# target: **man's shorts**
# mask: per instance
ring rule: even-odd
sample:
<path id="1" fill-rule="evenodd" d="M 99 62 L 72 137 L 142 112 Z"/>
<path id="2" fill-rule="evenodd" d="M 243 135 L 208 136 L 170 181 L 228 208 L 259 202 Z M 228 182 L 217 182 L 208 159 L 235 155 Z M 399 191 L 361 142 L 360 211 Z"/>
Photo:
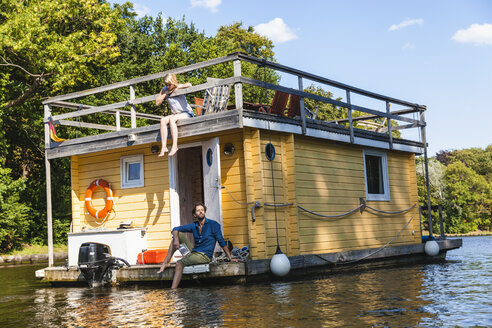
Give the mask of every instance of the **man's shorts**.
<path id="1" fill-rule="evenodd" d="M 188 255 L 184 256 L 182 259 L 178 260 L 183 266 L 188 266 L 200 264 L 206 264 L 212 261 L 211 260 L 205 253 L 195 251 L 191 251 Z M 180 243 L 183 243 L 191 250 L 193 247 L 192 243 L 187 239 L 184 233 L 180 232 L 179 233 L 179 237 Z"/>
<path id="2" fill-rule="evenodd" d="M 206 264 L 212 261 L 210 259 L 205 253 L 193 251 L 192 252 L 184 257 L 177 262 L 179 262 L 184 266 L 188 266 L 200 264 Z"/>

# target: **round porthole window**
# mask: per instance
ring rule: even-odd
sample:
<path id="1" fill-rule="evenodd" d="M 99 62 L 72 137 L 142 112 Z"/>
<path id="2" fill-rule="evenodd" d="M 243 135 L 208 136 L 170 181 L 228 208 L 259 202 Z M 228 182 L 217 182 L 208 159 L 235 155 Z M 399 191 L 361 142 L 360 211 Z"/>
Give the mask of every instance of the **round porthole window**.
<path id="1" fill-rule="evenodd" d="M 265 147 L 265 154 L 268 160 L 273 161 L 275 157 L 275 148 L 272 143 L 268 143 Z"/>
<path id="2" fill-rule="evenodd" d="M 206 156 L 207 165 L 210 167 L 212 165 L 213 159 L 213 152 L 211 148 L 210 147 L 207 151 Z"/>

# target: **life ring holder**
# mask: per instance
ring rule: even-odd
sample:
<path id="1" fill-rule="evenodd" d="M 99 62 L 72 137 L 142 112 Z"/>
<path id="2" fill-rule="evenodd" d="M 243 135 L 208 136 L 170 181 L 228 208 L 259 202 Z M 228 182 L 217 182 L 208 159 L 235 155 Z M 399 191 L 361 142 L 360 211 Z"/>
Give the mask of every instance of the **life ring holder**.
<path id="1" fill-rule="evenodd" d="M 112 210 L 114 205 L 113 196 L 113 192 L 110 184 L 105 180 L 101 179 L 97 179 L 92 181 L 88 187 L 86 191 L 85 198 L 85 204 L 86 208 L 90 215 L 97 219 L 106 218 Z M 103 187 L 106 193 L 106 202 L 105 207 L 101 210 L 96 210 L 92 203 L 92 197 L 94 190 L 98 187 Z"/>

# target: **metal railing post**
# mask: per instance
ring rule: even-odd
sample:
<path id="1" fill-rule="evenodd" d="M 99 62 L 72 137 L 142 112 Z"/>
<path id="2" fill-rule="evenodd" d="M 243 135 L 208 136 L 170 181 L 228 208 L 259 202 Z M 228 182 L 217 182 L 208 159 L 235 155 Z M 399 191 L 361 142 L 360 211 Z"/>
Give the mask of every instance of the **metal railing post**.
<path id="1" fill-rule="evenodd" d="M 350 94 L 350 90 L 346 90 L 346 94 L 348 106 L 348 114 L 349 126 L 350 142 L 353 143 L 354 143 L 354 133 L 353 129 L 352 112 L 351 99 Z"/>
<path id="2" fill-rule="evenodd" d="M 50 128 L 49 123 L 45 123 L 45 161 L 46 183 L 46 190 L 47 212 L 47 227 L 48 249 L 48 264 L 50 268 L 54 265 L 53 242 L 53 236 L 52 213 L 51 176 L 51 172 L 50 161 L 48 160 L 48 156 L 47 151 L 50 147 Z M 44 105 L 44 115 L 45 121 L 51 117 L 51 110 L 49 105 Z"/>
<path id="3" fill-rule="evenodd" d="M 307 131 L 306 124 L 306 117 L 304 101 L 304 97 L 300 97 L 300 110 L 301 122 L 302 134 L 306 135 L 306 129 Z M 303 87 L 303 83 L 302 76 L 298 76 L 298 86 L 300 91 L 302 92 L 304 91 Z"/>
<path id="4" fill-rule="evenodd" d="M 120 111 L 116 111 L 115 115 L 116 125 L 116 131 L 120 131 L 121 130 L 120 115 Z"/>
<path id="5" fill-rule="evenodd" d="M 387 118 L 388 129 L 389 141 L 389 149 L 392 150 L 393 148 L 393 142 L 391 124 L 391 120 L 388 116 Z M 390 112 L 390 104 L 387 100 L 386 102 L 386 112 L 389 116 Z"/>
<path id="6" fill-rule="evenodd" d="M 430 187 L 429 174 L 428 161 L 427 150 L 426 133 L 426 129 L 425 124 L 421 127 L 421 136 L 422 142 L 424 146 L 424 153 L 425 175 L 426 179 L 427 199 L 428 214 L 429 228 L 429 237 L 432 241 L 433 237 L 433 232 L 432 217 L 431 208 Z M 423 111 L 421 112 L 420 113 L 420 122 L 425 123 L 425 116 Z"/>
<path id="7" fill-rule="evenodd" d="M 242 83 L 235 83 L 234 87 L 235 93 L 235 104 L 236 108 L 240 113 L 240 117 L 242 117 L 243 101 L 242 87 Z M 241 60 L 237 59 L 233 61 L 234 77 L 241 77 L 242 72 L 241 71 Z"/>
<path id="8" fill-rule="evenodd" d="M 135 106 L 133 103 L 131 106 L 131 129 L 136 128 L 136 115 Z M 130 100 L 134 100 L 135 98 L 135 89 L 134 85 L 130 85 Z"/>

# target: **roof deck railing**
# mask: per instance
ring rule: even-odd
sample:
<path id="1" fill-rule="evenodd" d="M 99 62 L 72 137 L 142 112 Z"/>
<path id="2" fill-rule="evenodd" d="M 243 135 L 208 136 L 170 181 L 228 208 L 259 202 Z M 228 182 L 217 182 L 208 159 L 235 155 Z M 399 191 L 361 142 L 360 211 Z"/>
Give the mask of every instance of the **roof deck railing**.
<path id="1" fill-rule="evenodd" d="M 131 128 L 136 128 L 138 119 L 159 121 L 162 116 L 148 113 L 136 112 L 136 105 L 155 102 L 156 94 L 135 98 L 135 85 L 162 78 L 168 73 L 181 74 L 233 61 L 233 76 L 220 79 L 175 91 L 174 95 L 178 95 L 196 93 L 219 85 L 234 85 L 235 108 L 241 117 L 244 108 L 242 86 L 246 84 L 270 90 L 296 95 L 300 97 L 300 124 L 302 128 L 302 132 L 306 134 L 306 110 L 304 104 L 304 99 L 310 99 L 347 109 L 349 118 L 335 120 L 329 122 L 339 124 L 345 124 L 350 134 L 350 141 L 354 143 L 354 122 L 373 120 L 378 118 L 386 119 L 386 126 L 378 130 L 388 134 L 391 149 L 393 142 L 392 131 L 414 128 L 422 128 L 426 125 L 424 117 L 425 106 L 419 104 L 385 96 L 282 65 L 239 52 L 225 56 L 190 65 L 91 89 L 48 98 L 43 102 L 45 111 L 45 139 L 46 148 L 50 148 L 49 121 L 57 124 L 75 127 L 113 131 L 119 131 L 126 128 L 120 125 L 120 116 L 129 116 Z M 241 75 L 241 62 L 248 62 L 278 72 L 286 73 L 297 77 L 298 83 L 298 88 L 292 88 L 246 77 Z M 123 101 L 100 106 L 96 106 L 74 102 L 75 99 L 98 94 L 122 88 L 129 88 L 128 99 Z M 345 92 L 345 101 L 330 98 L 306 92 L 303 86 L 305 80 L 336 88 Z M 72 119 L 94 114 L 99 113 L 115 115 L 115 126 L 77 121 Z M 386 111 L 381 111 L 353 103 L 351 99 L 354 94 L 366 97 L 370 99 L 384 102 Z M 54 108 L 65 108 L 73 111 L 57 114 L 53 113 Z M 419 113 L 419 119 L 402 116 L 410 113 Z M 406 107 L 395 111 L 390 110 L 392 104 Z M 353 111 L 358 111 L 368 115 L 353 117 Z M 392 120 L 405 123 L 392 126 Z M 425 129 L 421 129 L 421 135 L 425 139 Z"/>

